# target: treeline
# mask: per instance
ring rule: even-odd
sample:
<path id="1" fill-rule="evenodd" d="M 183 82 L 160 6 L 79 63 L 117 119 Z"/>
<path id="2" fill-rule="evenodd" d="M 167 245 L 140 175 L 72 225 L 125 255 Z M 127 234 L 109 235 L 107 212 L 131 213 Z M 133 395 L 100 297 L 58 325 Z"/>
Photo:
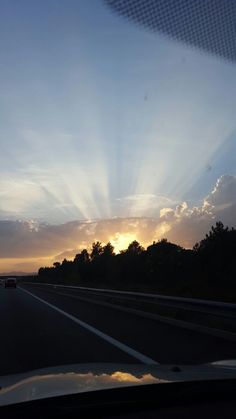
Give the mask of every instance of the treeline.
<path id="1" fill-rule="evenodd" d="M 73 261 L 64 259 L 62 263 L 56 261 L 52 267 L 40 267 L 37 279 L 42 282 L 94 287 L 102 287 L 160 293 L 165 294 L 214 299 L 229 301 L 236 301 L 236 230 L 225 227 L 221 222 L 217 222 L 205 237 L 191 249 L 185 249 L 164 239 L 156 242 L 144 249 L 137 241 L 133 241 L 125 250 L 116 255 L 110 242 L 104 246 L 99 242 L 93 243 L 91 252 L 85 249 L 76 255 Z"/>

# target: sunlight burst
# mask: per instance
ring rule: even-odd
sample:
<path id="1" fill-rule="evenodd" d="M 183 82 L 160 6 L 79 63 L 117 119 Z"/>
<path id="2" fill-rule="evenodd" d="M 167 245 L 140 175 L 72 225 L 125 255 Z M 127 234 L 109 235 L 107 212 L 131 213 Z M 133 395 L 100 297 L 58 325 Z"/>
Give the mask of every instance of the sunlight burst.
<path id="1" fill-rule="evenodd" d="M 110 241 L 111 243 L 114 247 L 115 253 L 119 253 L 120 251 L 125 250 L 127 249 L 130 243 L 136 239 L 136 235 L 131 233 L 124 233 L 124 234 L 117 232 Z"/>

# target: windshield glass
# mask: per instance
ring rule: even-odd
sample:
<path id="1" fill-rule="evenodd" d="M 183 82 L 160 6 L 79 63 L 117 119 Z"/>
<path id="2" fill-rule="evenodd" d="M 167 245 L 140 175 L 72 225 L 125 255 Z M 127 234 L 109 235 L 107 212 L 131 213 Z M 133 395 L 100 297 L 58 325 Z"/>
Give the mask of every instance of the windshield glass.
<path id="1" fill-rule="evenodd" d="M 236 56 L 235 38 L 236 3 L 232 0 L 200 1 L 76 0 L 20 0 L 0 0 L 0 106 L 1 110 L 0 143 L 0 307 L 1 322 L 0 376 L 71 364 L 88 364 L 92 366 L 98 363 L 147 365 L 150 369 L 154 365 L 194 365 L 236 358 L 236 266 L 235 262 L 236 240 Z"/>

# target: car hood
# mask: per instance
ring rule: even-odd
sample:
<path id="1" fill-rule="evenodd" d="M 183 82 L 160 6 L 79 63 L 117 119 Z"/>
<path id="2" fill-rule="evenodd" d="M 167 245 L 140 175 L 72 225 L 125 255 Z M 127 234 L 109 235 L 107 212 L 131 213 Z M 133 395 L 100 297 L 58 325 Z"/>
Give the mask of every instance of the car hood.
<path id="1" fill-rule="evenodd" d="M 76 364 L 40 369 L 21 374 L 9 375 L 0 377 L 0 406 L 13 404 L 40 399 L 59 396 L 114 388 L 119 387 L 154 384 L 164 384 L 173 382 L 218 379 L 236 379 L 236 360 L 229 360 L 193 366 L 157 365 L 113 364 Z"/>

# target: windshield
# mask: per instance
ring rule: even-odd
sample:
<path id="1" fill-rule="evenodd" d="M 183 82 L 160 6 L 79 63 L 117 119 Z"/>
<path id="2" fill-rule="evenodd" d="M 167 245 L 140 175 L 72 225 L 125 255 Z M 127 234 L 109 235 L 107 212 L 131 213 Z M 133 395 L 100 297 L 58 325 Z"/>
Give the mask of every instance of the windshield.
<path id="1" fill-rule="evenodd" d="M 236 358 L 236 266 L 235 262 L 236 240 L 236 63 L 235 30 L 236 6 L 233 0 L 200 1 L 76 0 L 20 0 L 0 0 L 0 101 L 1 115 L 0 136 L 0 311 L 1 321 L 0 376 L 30 372 L 34 375 L 36 369 L 67 365 L 88 364 L 91 375 L 95 364 L 126 364 L 127 368 L 112 367 L 112 374 L 129 373 L 128 364 L 146 365 L 145 374 L 151 374 L 152 365 L 166 364 L 176 369 L 180 365 L 197 365 Z"/>

